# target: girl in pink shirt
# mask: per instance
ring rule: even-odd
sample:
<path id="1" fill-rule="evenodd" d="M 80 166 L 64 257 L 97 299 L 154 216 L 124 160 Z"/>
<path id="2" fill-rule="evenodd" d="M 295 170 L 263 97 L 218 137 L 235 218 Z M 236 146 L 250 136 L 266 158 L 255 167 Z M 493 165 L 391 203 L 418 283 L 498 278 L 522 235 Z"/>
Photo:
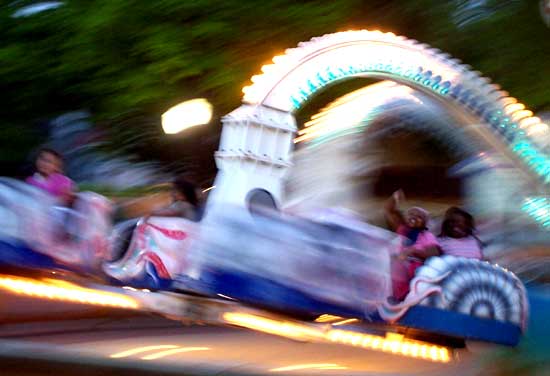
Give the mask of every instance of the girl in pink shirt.
<path id="1" fill-rule="evenodd" d="M 39 153 L 35 163 L 36 169 L 36 173 L 26 179 L 27 183 L 43 190 L 59 200 L 60 204 L 65 205 L 70 205 L 74 197 L 74 184 L 72 180 L 62 174 L 63 164 L 61 155 L 52 149 L 42 149 Z"/>
<path id="2" fill-rule="evenodd" d="M 392 195 L 385 208 L 387 221 L 393 230 L 402 236 L 402 245 L 399 254 L 394 257 L 392 261 L 392 273 L 393 295 L 394 300 L 403 300 L 409 292 L 409 282 L 414 277 L 416 269 L 421 266 L 428 257 L 439 255 L 439 245 L 437 239 L 426 227 L 429 219 L 429 215 L 427 211 L 418 207 L 409 208 L 405 216 L 398 210 L 397 206 L 404 198 L 404 193 L 400 190 Z"/>
<path id="3" fill-rule="evenodd" d="M 66 209 L 72 207 L 76 199 L 75 188 L 73 181 L 62 174 L 63 166 L 62 156 L 54 150 L 50 149 L 42 149 L 39 153 L 35 163 L 36 169 L 36 173 L 26 179 L 27 183 L 36 187 L 46 192 L 53 197 L 57 199 L 55 206 L 51 208 L 50 214 L 52 220 L 56 225 L 56 233 L 60 240 L 65 241 L 71 236 L 68 231 L 71 225 L 71 214 L 74 211 Z"/>
<path id="4" fill-rule="evenodd" d="M 474 220 L 471 214 L 457 207 L 451 207 L 446 212 L 438 240 L 443 254 L 452 256 L 479 259 L 483 258 L 481 246 L 481 242 L 474 234 L 475 229 Z"/>

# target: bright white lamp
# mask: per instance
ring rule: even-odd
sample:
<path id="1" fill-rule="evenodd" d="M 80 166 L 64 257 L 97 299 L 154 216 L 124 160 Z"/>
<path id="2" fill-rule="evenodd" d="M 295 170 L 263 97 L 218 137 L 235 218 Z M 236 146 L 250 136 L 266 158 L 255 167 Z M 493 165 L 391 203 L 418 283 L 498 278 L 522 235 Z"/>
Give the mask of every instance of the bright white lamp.
<path id="1" fill-rule="evenodd" d="M 166 134 L 176 134 L 188 128 L 196 126 L 208 124 L 212 117 L 212 106 L 205 98 L 198 98 L 183 102 L 171 108 L 162 115 L 162 125 L 163 129 Z"/>

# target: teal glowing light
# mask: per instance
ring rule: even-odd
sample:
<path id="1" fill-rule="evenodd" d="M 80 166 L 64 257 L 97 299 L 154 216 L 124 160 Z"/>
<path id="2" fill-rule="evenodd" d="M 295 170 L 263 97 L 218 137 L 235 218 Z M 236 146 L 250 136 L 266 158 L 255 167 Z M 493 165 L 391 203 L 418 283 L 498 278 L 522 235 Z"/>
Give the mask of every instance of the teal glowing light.
<path id="1" fill-rule="evenodd" d="M 318 90 L 327 85 L 336 81 L 362 74 L 370 74 L 382 73 L 400 77 L 416 84 L 420 84 L 441 95 L 448 94 L 452 86 L 449 81 L 442 82 L 442 77 L 438 75 L 434 76 L 431 70 L 424 71 L 422 67 L 414 69 L 405 69 L 400 66 L 395 66 L 391 64 L 378 63 L 376 64 L 364 64 L 337 66 L 327 67 L 316 72 L 312 76 L 305 79 L 303 83 L 298 86 L 295 93 L 291 95 L 291 100 L 294 110 L 298 109 Z"/>
<path id="2" fill-rule="evenodd" d="M 519 157 L 540 176 L 541 176 L 546 183 L 550 182 L 550 159 L 544 155 L 535 147 L 531 143 L 524 139 L 522 139 L 514 144 L 513 143 L 512 149 Z"/>
<path id="3" fill-rule="evenodd" d="M 527 198 L 522 206 L 522 210 L 534 219 L 544 228 L 550 230 L 550 197 L 530 197 L 532 198 Z"/>

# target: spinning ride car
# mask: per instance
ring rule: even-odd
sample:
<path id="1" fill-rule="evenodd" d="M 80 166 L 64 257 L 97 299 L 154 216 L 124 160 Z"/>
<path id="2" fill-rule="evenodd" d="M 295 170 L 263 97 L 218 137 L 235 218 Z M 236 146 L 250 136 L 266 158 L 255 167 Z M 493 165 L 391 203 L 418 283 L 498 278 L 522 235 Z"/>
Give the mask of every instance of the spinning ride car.
<path id="1" fill-rule="evenodd" d="M 401 329 L 417 329 L 429 337 L 436 336 L 447 340 L 466 339 L 510 345 L 516 345 L 525 327 L 527 316 L 526 294 L 522 284 L 511 272 L 485 262 L 448 256 L 430 258 L 411 282 L 411 291 L 403 303 L 394 306 L 385 301 L 392 291 L 389 265 L 390 255 L 398 247 L 400 239 L 392 233 L 366 224 L 348 215 L 335 211 L 314 214 L 312 220 L 303 217 L 269 213 L 252 216 L 244 208 L 228 207 L 200 223 L 177 218 L 152 218 L 148 224 L 138 224 L 128 249 L 119 261 L 106 261 L 111 248 L 104 243 L 109 239 L 104 226 L 101 233 L 91 231 L 84 225 L 81 239 L 59 244 L 42 240 L 49 239 L 47 225 L 26 240 L 24 227 L 40 224 L 40 213 L 47 210 L 34 201 L 43 197 L 28 198 L 28 206 L 38 210 L 35 215 L 17 216 L 30 220 L 18 222 L 19 238 L 13 231 L 10 239 L 4 237 L 0 248 L 3 264 L 54 270 L 61 268 L 78 272 L 86 271 L 114 284 L 214 297 L 229 298 L 242 304 L 306 320 L 326 314 L 359 320 L 354 327 L 375 323 Z M 102 220 L 94 223 L 109 223 L 103 205 L 85 205 L 86 210 Z M 2 197 L 13 196 L 17 183 L 1 184 Z M 92 202 L 106 204 L 99 196 L 93 196 Z M 17 199 L 19 209 L 25 202 Z"/>

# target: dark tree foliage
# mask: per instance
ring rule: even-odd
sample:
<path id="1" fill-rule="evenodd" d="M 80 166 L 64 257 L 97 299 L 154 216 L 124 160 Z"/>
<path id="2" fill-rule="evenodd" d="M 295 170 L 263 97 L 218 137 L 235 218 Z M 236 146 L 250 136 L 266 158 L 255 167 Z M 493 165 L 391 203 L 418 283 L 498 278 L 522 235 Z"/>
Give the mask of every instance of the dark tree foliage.
<path id="1" fill-rule="evenodd" d="M 359 28 L 387 30 L 423 41 L 450 53 L 478 69 L 536 110 L 550 109 L 550 31 L 540 19 L 537 1 L 508 1 L 506 6 L 498 6 L 465 26 L 456 21 L 456 13 L 461 1 L 423 0 L 350 0 L 316 1 L 266 0 L 261 2 L 246 0 L 93 0 L 65 0 L 63 6 L 25 17 L 13 17 L 15 10 L 37 1 L 4 2 L 0 9 L 0 63 L 2 122 L 0 160 L 4 164 L 21 161 L 30 149 L 42 139 L 45 120 L 64 112 L 79 109 L 90 109 L 98 123 L 107 130 L 116 148 L 138 150 L 144 158 L 160 158 L 168 161 L 213 151 L 220 124 L 216 120 L 207 128 L 193 131 L 185 137 L 167 139 L 160 132 L 160 114 L 174 104 L 191 97 L 207 97 L 214 105 L 218 117 L 239 106 L 241 89 L 252 75 L 273 56 L 303 40 L 330 32 Z M 190 142 L 194 135 L 202 140 Z"/>

